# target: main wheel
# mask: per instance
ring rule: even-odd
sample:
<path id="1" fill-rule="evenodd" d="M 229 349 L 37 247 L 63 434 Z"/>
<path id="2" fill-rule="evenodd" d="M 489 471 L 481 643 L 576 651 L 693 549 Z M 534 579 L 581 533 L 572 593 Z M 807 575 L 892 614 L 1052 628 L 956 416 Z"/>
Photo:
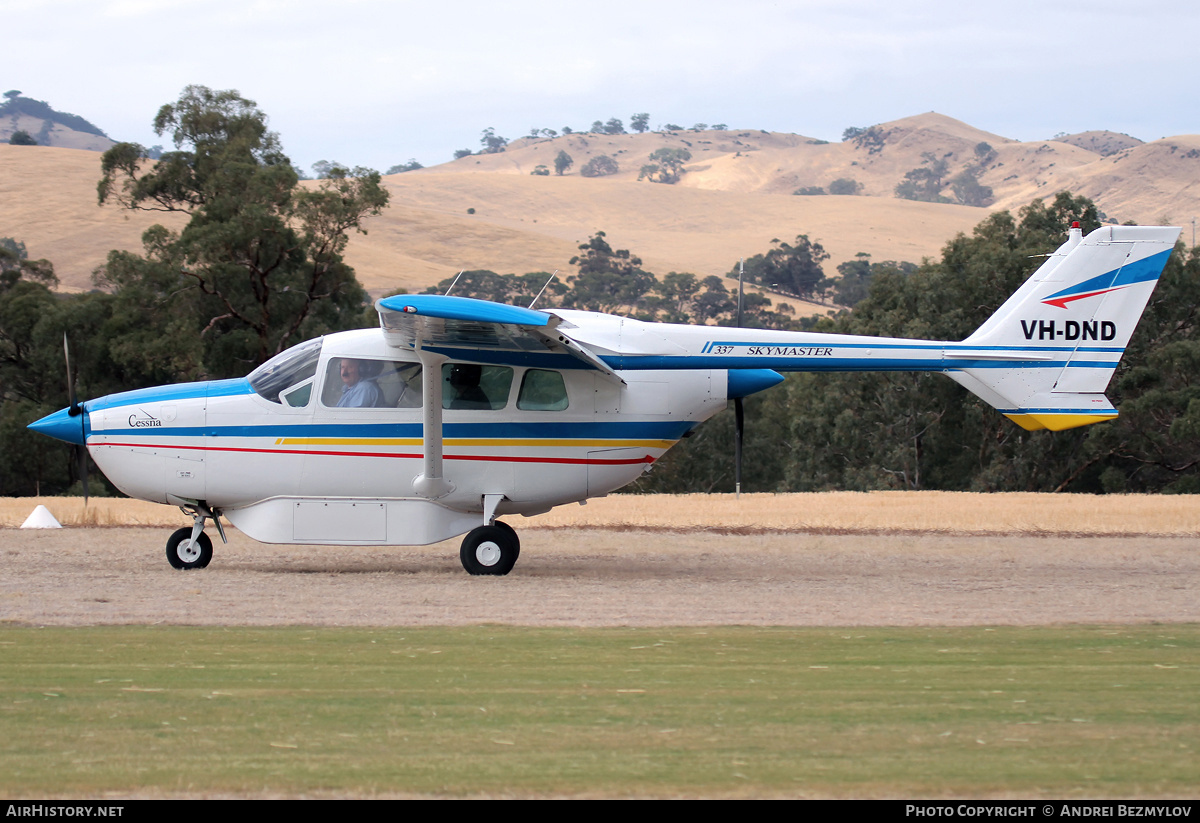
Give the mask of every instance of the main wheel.
<path id="1" fill-rule="evenodd" d="M 516 531 L 508 524 L 502 521 L 494 520 L 493 525 L 506 531 L 509 535 L 515 547 L 515 553 L 514 560 L 519 559 L 520 551 L 520 540 Z"/>
<path id="2" fill-rule="evenodd" d="M 460 559 L 465 570 L 471 575 L 507 575 L 515 564 L 519 551 L 518 544 L 511 530 L 493 525 L 477 527 L 467 534 L 463 541 L 460 552 Z"/>
<path id="3" fill-rule="evenodd" d="M 185 527 L 173 532 L 166 545 L 166 555 L 171 566 L 176 569 L 185 570 L 204 568 L 208 566 L 212 558 L 213 550 L 211 539 L 203 531 L 198 535 L 195 541 L 191 540 L 192 527 Z"/>

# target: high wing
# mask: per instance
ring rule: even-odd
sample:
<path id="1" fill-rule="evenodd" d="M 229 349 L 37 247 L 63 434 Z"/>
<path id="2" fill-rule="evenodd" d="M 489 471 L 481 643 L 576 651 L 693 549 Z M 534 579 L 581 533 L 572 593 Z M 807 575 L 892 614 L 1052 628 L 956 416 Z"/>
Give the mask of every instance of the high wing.
<path id="1" fill-rule="evenodd" d="M 376 304 L 386 341 L 392 346 L 413 351 L 423 350 L 453 358 L 497 364 L 553 368 L 584 368 L 598 370 L 615 381 L 625 383 L 613 370 L 585 347 L 570 338 L 565 331 L 558 329 L 563 319 L 552 313 L 469 298 L 438 295 L 398 295 L 379 300 Z"/>

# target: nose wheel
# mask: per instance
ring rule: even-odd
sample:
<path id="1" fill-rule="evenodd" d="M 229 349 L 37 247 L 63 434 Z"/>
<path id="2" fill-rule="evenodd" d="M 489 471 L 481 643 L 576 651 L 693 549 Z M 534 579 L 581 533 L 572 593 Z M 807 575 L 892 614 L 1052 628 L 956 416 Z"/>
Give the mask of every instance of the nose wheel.
<path id="1" fill-rule="evenodd" d="M 219 516 L 219 510 L 211 509 L 201 501 L 190 501 L 185 505 L 180 506 L 181 511 L 193 518 L 193 526 L 181 528 L 173 533 L 166 543 L 166 553 L 168 561 L 172 567 L 178 570 L 202 569 L 208 566 L 213 556 L 213 545 L 211 540 L 203 531 L 206 520 L 211 519 L 215 524 L 223 540 L 228 543 Z"/>
<path id="2" fill-rule="evenodd" d="M 213 556 L 213 545 L 207 534 L 200 532 L 194 539 L 192 535 L 193 527 L 184 527 L 173 533 L 166 544 L 166 553 L 168 561 L 173 568 L 180 570 L 200 569 L 208 566 Z"/>
<path id="3" fill-rule="evenodd" d="M 460 559 L 465 570 L 471 575 L 507 575 L 512 569 L 519 556 L 520 547 L 519 540 L 514 530 L 506 524 L 497 521 L 491 525 L 477 527 L 467 534 L 463 541 L 460 552 Z"/>

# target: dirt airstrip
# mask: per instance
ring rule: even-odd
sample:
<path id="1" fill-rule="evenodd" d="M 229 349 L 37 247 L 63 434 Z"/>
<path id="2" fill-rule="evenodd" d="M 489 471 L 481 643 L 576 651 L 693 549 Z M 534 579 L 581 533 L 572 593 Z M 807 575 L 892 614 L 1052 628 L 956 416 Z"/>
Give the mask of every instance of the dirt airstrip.
<path id="1" fill-rule="evenodd" d="M 1018 534 L 826 534 L 797 531 L 734 534 L 703 530 L 606 529 L 591 527 L 523 527 L 522 555 L 513 574 L 502 578 L 471 578 L 458 565 L 458 540 L 417 548 L 350 548 L 261 545 L 232 529 L 228 546 L 216 539 L 216 556 L 207 570 L 178 573 L 166 564 L 163 547 L 169 527 L 71 527 L 58 530 L 0 529 L 0 622 L 28 625 L 126 624 L 395 626 L 493 623 L 550 626 L 759 625 L 800 626 L 1005 625 L 1200 621 L 1200 539 L 1193 536 L 1089 537 Z"/>

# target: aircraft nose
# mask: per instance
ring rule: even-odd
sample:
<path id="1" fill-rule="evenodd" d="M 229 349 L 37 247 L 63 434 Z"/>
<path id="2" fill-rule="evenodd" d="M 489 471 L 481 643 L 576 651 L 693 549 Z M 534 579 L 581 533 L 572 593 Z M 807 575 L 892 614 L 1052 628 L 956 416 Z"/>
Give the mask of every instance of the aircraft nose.
<path id="1" fill-rule="evenodd" d="M 81 405 L 79 413 L 74 416 L 70 415 L 70 408 L 65 408 L 60 410 L 29 424 L 27 428 L 66 442 L 78 445 L 84 445 L 88 428 L 88 418 Z"/>

